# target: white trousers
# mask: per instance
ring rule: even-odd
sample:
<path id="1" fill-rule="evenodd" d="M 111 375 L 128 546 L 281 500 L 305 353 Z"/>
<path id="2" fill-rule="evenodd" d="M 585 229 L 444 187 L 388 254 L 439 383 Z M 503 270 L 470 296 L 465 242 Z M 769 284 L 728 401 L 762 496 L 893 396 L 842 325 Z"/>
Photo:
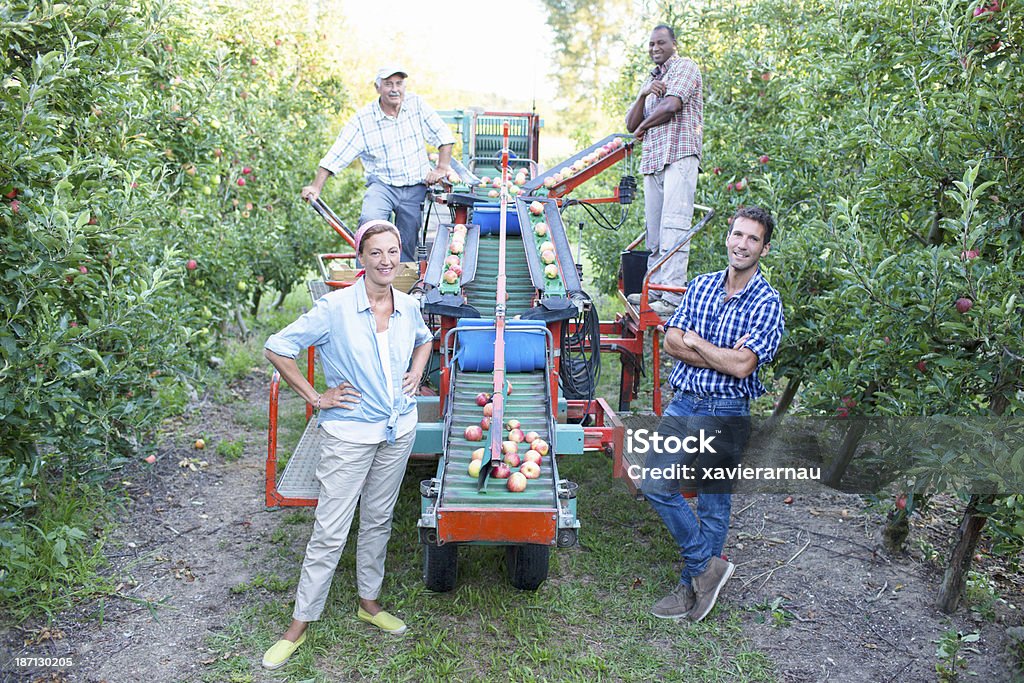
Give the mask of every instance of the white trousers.
<path id="1" fill-rule="evenodd" d="M 690 155 L 668 165 L 658 172 L 644 175 L 646 234 L 646 244 L 651 253 L 648 263 L 648 270 L 674 246 L 691 227 L 694 210 L 694 200 L 699 164 L 698 157 Z M 686 284 L 690 244 L 688 240 L 651 278 L 650 283 L 682 287 Z M 654 290 L 651 296 L 676 305 L 681 301 L 682 295 L 677 293 L 661 292 Z"/>
<path id="2" fill-rule="evenodd" d="M 323 450 L 316 474 L 321 486 L 312 534 L 308 543 L 297 589 L 293 618 L 306 622 L 319 620 L 324 607 L 333 577 L 348 535 L 357 503 L 361 509 L 356 554 L 356 580 L 360 599 L 376 600 L 382 587 L 387 546 L 391 533 L 393 511 L 415 437 L 414 431 L 398 438 L 393 445 L 383 442 L 376 444 L 352 444 L 336 438 L 325 432 Z"/>

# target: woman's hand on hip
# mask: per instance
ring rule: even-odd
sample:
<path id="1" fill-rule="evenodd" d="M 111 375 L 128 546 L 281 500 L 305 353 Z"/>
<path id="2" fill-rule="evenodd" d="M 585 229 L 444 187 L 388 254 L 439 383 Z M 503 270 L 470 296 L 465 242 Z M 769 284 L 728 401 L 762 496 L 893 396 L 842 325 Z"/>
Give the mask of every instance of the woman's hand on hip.
<path id="1" fill-rule="evenodd" d="M 409 371 L 404 374 L 403 379 L 403 393 L 410 396 L 415 396 L 418 392 L 422 378 L 422 372 Z"/>
<path id="2" fill-rule="evenodd" d="M 343 408 L 349 410 L 354 409 L 361 399 L 361 394 L 350 384 L 346 381 L 334 387 L 329 388 L 321 394 L 319 402 L 319 408 L 323 409 L 330 408 Z"/>

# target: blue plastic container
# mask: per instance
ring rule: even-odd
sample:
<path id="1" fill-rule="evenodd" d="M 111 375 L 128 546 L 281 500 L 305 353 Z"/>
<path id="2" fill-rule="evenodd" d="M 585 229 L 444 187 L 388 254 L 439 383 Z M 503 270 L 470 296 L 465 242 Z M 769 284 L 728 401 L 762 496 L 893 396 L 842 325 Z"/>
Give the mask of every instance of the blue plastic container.
<path id="1" fill-rule="evenodd" d="M 473 210 L 473 222 L 479 225 L 481 235 L 500 234 L 500 205 L 482 204 L 476 204 Z M 508 235 L 520 235 L 520 224 L 518 214 L 515 210 L 514 203 L 510 203 L 506 210 L 506 230 Z"/>
<path id="2" fill-rule="evenodd" d="M 528 372 L 546 368 L 546 342 L 545 325 L 542 321 L 507 320 L 505 331 L 505 372 Z M 455 357 L 461 371 L 490 372 L 494 370 L 494 350 L 496 335 L 495 329 L 471 331 L 474 327 L 493 327 L 495 323 L 493 319 L 472 319 L 462 318 L 457 325 L 458 350 Z"/>

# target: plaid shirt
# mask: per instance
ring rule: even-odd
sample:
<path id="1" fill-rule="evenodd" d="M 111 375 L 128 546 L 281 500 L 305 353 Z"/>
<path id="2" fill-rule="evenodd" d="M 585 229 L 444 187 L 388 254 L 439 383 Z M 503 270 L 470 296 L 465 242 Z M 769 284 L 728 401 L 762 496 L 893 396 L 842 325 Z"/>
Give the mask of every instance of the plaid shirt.
<path id="1" fill-rule="evenodd" d="M 780 295 L 769 284 L 758 270 L 745 288 L 725 301 L 725 281 L 727 270 L 701 275 L 691 282 L 678 309 L 665 324 L 666 328 L 675 327 L 685 331 L 691 329 L 707 341 L 719 347 L 731 348 L 740 337 L 749 333 L 750 337 L 743 346 L 756 354 L 759 367 L 773 359 L 784 331 L 784 317 Z M 756 398 L 766 392 L 755 371 L 743 380 L 708 368 L 697 368 L 680 360 L 671 373 L 670 384 L 678 391 L 724 398 Z"/>
<path id="2" fill-rule="evenodd" d="M 681 100 L 682 106 L 669 121 L 648 130 L 642 138 L 641 174 L 652 174 L 660 171 L 670 164 L 692 155 L 700 159 L 702 151 L 703 116 L 702 79 L 699 69 L 694 61 L 674 55 L 663 66 L 654 68 L 644 85 L 654 80 L 663 80 L 667 86 L 665 97 L 674 96 Z M 644 118 L 648 118 L 662 99 L 653 94 L 647 96 L 644 105 Z"/>
<path id="3" fill-rule="evenodd" d="M 388 185 L 399 187 L 421 184 L 431 168 L 425 149 L 425 141 L 438 147 L 454 143 L 454 135 L 438 114 L 415 95 L 406 95 L 396 118 L 385 114 L 376 100 L 360 110 L 344 127 L 326 156 L 318 164 L 335 175 L 358 158 L 361 160 L 367 177 L 374 176 Z"/>

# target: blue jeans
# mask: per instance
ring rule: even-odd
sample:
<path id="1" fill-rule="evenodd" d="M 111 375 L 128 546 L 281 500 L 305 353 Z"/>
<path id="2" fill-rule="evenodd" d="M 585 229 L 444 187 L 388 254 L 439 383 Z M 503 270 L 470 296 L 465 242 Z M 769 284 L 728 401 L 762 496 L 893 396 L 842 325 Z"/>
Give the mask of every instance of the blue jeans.
<path id="1" fill-rule="evenodd" d="M 671 477 L 644 477 L 642 492 L 660 516 L 680 549 L 684 562 L 680 580 L 687 584 L 706 569 L 710 558 L 721 555 L 728 531 L 731 508 L 731 486 L 720 481 L 700 481 L 707 469 L 725 468 L 738 465 L 750 434 L 749 405 L 747 399 L 729 399 L 678 393 L 667 407 L 657 430 L 669 434 L 714 436 L 713 449 L 706 453 L 666 452 L 653 452 L 646 458 L 645 471 L 678 472 L 678 466 L 692 466 L 698 489 L 697 515 L 679 492 L 684 480 Z"/>
<path id="2" fill-rule="evenodd" d="M 359 221 L 361 225 L 370 220 L 391 220 L 394 212 L 394 223 L 399 231 L 402 243 L 401 261 L 406 262 L 416 262 L 415 254 L 421 225 L 421 211 L 427 188 L 424 183 L 403 187 L 391 186 L 373 176 L 367 180 L 367 188 L 364 197 Z"/>

